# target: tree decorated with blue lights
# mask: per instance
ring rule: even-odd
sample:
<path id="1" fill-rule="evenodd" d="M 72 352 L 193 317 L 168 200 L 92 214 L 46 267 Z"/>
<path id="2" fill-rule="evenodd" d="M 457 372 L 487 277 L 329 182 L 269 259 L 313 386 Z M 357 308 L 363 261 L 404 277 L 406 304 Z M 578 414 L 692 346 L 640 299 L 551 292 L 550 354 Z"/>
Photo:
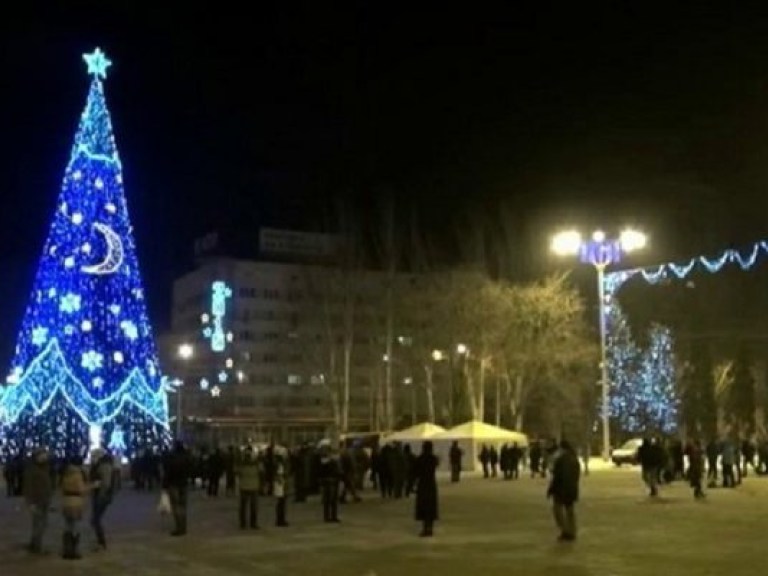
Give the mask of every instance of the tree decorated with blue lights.
<path id="1" fill-rule="evenodd" d="M 3 452 L 8 455 L 44 444 L 59 455 L 80 453 L 97 443 L 129 455 L 163 447 L 168 441 L 168 416 L 165 380 L 161 376 L 156 347 L 148 316 L 122 181 L 122 171 L 104 95 L 102 82 L 111 63 L 99 48 L 84 56 L 92 82 L 81 118 L 54 215 L 17 342 L 15 353 L 6 382 L 0 390 L 0 422 L 2 426 Z"/>
<path id="2" fill-rule="evenodd" d="M 632 434 L 669 433 L 677 429 L 679 400 L 676 387 L 673 339 L 670 329 L 657 323 L 650 326 L 648 345 L 644 349 L 638 346 L 634 340 L 629 323 L 619 306 L 614 304 L 609 307 L 608 318 L 611 328 L 608 340 L 608 370 L 611 382 L 611 415 L 623 432 Z"/>
<path id="3" fill-rule="evenodd" d="M 635 398 L 634 420 L 637 424 L 637 430 L 643 429 L 659 433 L 672 433 L 677 429 L 679 401 L 676 383 L 676 367 L 673 346 L 673 339 L 671 331 L 668 327 L 655 323 L 650 326 L 649 343 L 643 354 Z"/>

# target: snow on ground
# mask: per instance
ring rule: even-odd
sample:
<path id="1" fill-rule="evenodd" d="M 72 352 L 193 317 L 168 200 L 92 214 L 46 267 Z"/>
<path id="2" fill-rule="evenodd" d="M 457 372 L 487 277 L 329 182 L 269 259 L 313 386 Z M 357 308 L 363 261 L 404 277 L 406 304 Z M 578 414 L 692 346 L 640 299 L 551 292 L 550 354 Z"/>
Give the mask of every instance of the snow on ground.
<path id="1" fill-rule="evenodd" d="M 51 556 L 31 559 L 21 548 L 27 537 L 28 519 L 18 499 L 0 499 L 0 572 L 11 576 L 56 575 L 206 576 L 265 575 L 350 576 L 504 574 L 561 576 L 640 576 L 661 572 L 664 576 L 718 574 L 753 574 L 763 562 L 763 530 L 768 508 L 768 478 L 750 477 L 736 490 L 711 489 L 705 502 L 695 502 L 688 487 L 682 481 L 663 489 L 659 500 L 647 499 L 636 468 L 594 468 L 582 484 L 582 500 L 578 509 L 580 532 L 576 543 L 558 543 L 545 493 L 547 480 L 524 477 L 518 481 L 486 480 L 474 476 L 457 485 L 441 483 L 441 517 L 434 539 L 418 539 L 410 501 L 383 501 L 368 490 L 362 503 L 342 506 L 342 525 L 323 525 L 318 499 L 289 507 L 290 528 L 273 528 L 272 501 L 261 500 L 261 531 L 240 533 L 235 523 L 235 499 L 206 499 L 198 492 L 193 495 L 190 508 L 190 534 L 181 540 L 167 536 L 169 523 L 154 512 L 158 496 L 122 491 L 106 517 L 111 546 L 107 553 L 87 555 L 81 562 L 65 562 L 57 556 L 61 525 L 57 514 L 53 516 L 47 540 Z"/>

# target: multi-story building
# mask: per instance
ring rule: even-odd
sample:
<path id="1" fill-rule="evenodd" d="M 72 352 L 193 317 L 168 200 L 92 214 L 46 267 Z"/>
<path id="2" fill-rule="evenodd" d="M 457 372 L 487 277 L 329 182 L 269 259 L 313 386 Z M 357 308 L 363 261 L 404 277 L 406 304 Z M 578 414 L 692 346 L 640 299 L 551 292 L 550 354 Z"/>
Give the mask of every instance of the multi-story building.
<path id="1" fill-rule="evenodd" d="M 348 358 L 348 411 L 344 429 L 350 431 L 377 428 L 381 412 L 381 382 L 386 370 L 386 316 L 385 297 L 389 279 L 385 273 L 343 269 L 333 263 L 334 239 L 328 236 L 268 230 L 261 233 L 261 252 L 269 257 L 255 261 L 213 256 L 199 261 L 197 268 L 174 282 L 171 332 L 160 339 L 165 371 L 180 383 L 176 397 L 170 400 L 171 413 L 179 415 L 184 434 L 225 442 L 254 438 L 278 438 L 289 442 L 326 435 L 343 417 L 339 413 L 346 392 L 342 382 Z M 412 398 L 400 385 L 413 382 L 399 373 L 395 377 L 399 397 Z M 395 282 L 411 282 L 413 278 L 398 274 Z"/>

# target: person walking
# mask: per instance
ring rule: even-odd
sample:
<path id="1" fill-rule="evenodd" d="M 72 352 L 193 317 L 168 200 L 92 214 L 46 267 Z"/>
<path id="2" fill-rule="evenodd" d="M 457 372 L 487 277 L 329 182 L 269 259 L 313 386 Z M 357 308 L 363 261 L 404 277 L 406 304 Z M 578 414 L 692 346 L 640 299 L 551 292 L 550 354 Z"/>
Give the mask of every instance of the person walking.
<path id="1" fill-rule="evenodd" d="M 47 527 L 48 513 L 50 508 L 53 491 L 53 485 L 51 480 L 49 454 L 45 448 L 37 448 L 25 467 L 23 475 L 23 492 L 26 503 L 31 513 L 32 521 L 32 531 L 29 550 L 32 554 L 42 554 L 43 550 L 42 545 L 45 532 Z"/>
<path id="2" fill-rule="evenodd" d="M 458 441 L 454 440 L 449 451 L 449 456 L 451 471 L 451 483 L 459 483 L 462 467 L 462 462 L 463 452 L 459 446 Z"/>
<path id="3" fill-rule="evenodd" d="M 491 445 L 489 449 L 489 462 L 491 473 L 491 478 L 496 478 L 498 470 L 499 456 L 498 452 L 495 446 Z"/>
<path id="4" fill-rule="evenodd" d="M 490 452 L 487 446 L 483 444 L 478 458 L 481 464 L 483 473 L 483 478 L 487 479 L 490 475 L 489 472 L 490 456 L 491 458 Z"/>
<path id="5" fill-rule="evenodd" d="M 254 452 L 252 447 L 248 446 L 245 450 L 242 460 L 236 471 L 237 476 L 239 483 L 239 523 L 241 531 L 246 529 L 246 516 L 248 516 L 248 526 L 254 530 L 258 529 L 258 498 L 260 487 L 260 479 L 262 475 L 261 467 L 261 463 Z"/>
<path id="6" fill-rule="evenodd" d="M 687 448 L 685 454 L 688 458 L 689 464 L 687 474 L 688 481 L 693 489 L 694 498 L 699 499 L 705 496 L 702 487 L 704 472 L 704 452 L 700 440 L 693 440 Z"/>
<path id="7" fill-rule="evenodd" d="M 175 536 L 184 536 L 187 532 L 188 479 L 191 469 L 191 463 L 188 452 L 181 441 L 176 441 L 172 452 L 166 456 L 164 468 L 163 487 L 168 493 L 171 506 L 171 510 L 174 520 L 174 529 L 170 535 Z"/>
<path id="8" fill-rule="evenodd" d="M 659 471 L 662 461 L 662 455 L 657 443 L 646 438 L 638 450 L 638 460 L 641 466 L 643 480 L 649 489 L 649 495 L 655 498 L 658 494 Z"/>
<path id="9" fill-rule="evenodd" d="M 707 473 L 708 485 L 711 489 L 716 486 L 718 478 L 717 467 L 717 462 L 720 454 L 720 450 L 717 442 L 713 439 L 706 445 Z"/>
<path id="10" fill-rule="evenodd" d="M 433 454 L 433 445 L 431 441 L 425 441 L 422 446 L 421 454 L 417 458 L 415 463 L 416 479 L 415 520 L 422 522 L 421 537 L 433 537 L 433 526 L 438 517 L 438 492 L 436 478 L 436 471 L 439 464 L 438 458 Z"/>
<path id="11" fill-rule="evenodd" d="M 734 467 L 736 460 L 736 453 L 733 442 L 727 437 L 721 442 L 721 459 L 722 471 L 723 487 L 733 488 L 736 486 L 736 482 L 734 474 Z"/>
<path id="12" fill-rule="evenodd" d="M 320 450 L 320 461 L 318 474 L 322 492 L 323 515 L 325 523 L 339 523 L 338 513 L 339 483 L 341 474 L 340 465 L 337 456 L 333 454 L 330 444 L 324 444 Z"/>
<path id="13" fill-rule="evenodd" d="M 62 559 L 80 559 L 79 546 L 80 537 L 79 526 L 82 518 L 87 488 L 85 474 L 82 468 L 82 459 L 78 457 L 73 457 L 68 459 L 63 471 L 61 483 L 62 501 L 62 512 L 64 523 L 64 530 L 62 538 Z"/>
<path id="14" fill-rule="evenodd" d="M 106 550 L 107 544 L 103 524 L 103 518 L 112 501 L 114 492 L 114 479 L 112 458 L 110 454 L 100 449 L 95 449 L 91 455 L 91 467 L 89 476 L 92 492 L 92 507 L 91 524 L 97 539 L 96 551 Z"/>
<path id="15" fill-rule="evenodd" d="M 566 440 L 561 440 L 560 445 L 560 451 L 553 464 L 551 481 L 546 495 L 553 500 L 553 514 L 557 525 L 560 530 L 559 541 L 572 541 L 576 539 L 576 527 L 575 504 L 578 500 L 579 494 L 579 485 L 581 468 L 575 450 Z"/>

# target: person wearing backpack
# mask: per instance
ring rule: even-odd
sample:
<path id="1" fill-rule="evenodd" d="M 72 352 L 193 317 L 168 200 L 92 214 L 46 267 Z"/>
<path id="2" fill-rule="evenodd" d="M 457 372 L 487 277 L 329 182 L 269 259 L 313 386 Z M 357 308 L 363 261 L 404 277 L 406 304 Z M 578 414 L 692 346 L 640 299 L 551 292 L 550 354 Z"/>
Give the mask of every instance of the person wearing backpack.
<path id="1" fill-rule="evenodd" d="M 91 525 L 96 536 L 97 542 L 96 551 L 106 550 L 107 546 L 105 534 L 102 522 L 104 516 L 113 499 L 114 487 L 113 460 L 110 454 L 100 449 L 92 451 L 91 459 L 90 480 L 92 491 L 92 510 Z"/>
<path id="2" fill-rule="evenodd" d="M 62 513 L 65 527 L 62 539 L 63 543 L 62 558 L 67 559 L 80 559 L 79 546 L 80 535 L 79 530 L 79 524 L 82 519 L 85 496 L 87 489 L 85 474 L 82 468 L 82 457 L 72 457 L 67 460 L 61 479 L 62 505 Z"/>

